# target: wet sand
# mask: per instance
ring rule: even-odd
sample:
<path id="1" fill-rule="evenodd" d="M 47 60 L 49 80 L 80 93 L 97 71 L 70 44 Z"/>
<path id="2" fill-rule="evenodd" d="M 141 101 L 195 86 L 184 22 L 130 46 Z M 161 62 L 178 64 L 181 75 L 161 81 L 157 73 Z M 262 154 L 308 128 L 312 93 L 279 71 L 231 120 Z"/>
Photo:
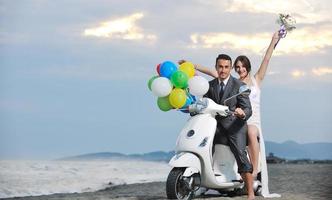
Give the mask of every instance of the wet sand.
<path id="1" fill-rule="evenodd" d="M 332 199 L 332 180 L 331 182 L 332 174 L 332 165 L 312 165 L 288 165 L 288 164 L 269 165 L 270 185 L 270 191 L 278 193 L 283 196 L 277 200 L 290 200 L 327 199 Z M 166 199 L 165 182 L 155 182 L 151 183 L 147 183 L 123 185 L 113 186 L 106 189 L 94 192 L 66 194 L 58 194 L 28 197 L 9 198 L 12 199 L 40 200 L 44 199 L 57 200 L 134 200 L 149 200 Z M 228 197 L 224 197 L 213 195 L 206 195 L 204 196 L 196 197 L 197 200 L 203 199 L 214 200 L 220 199 L 229 200 L 245 200 L 247 196 Z M 265 199 L 261 197 L 256 197 L 256 200 Z"/>
<path id="2" fill-rule="evenodd" d="M 67 194 L 61 194 L 47 195 L 35 197 L 13 198 L 14 199 L 39 200 L 45 199 L 56 200 L 118 200 L 166 200 L 165 183 L 163 182 L 152 182 L 154 183 L 135 184 L 115 186 L 107 189 L 94 192 Z M 245 200 L 247 196 L 233 197 L 222 197 L 214 195 L 207 196 L 194 198 L 198 200 L 200 199 L 213 200 L 221 199 L 230 200 Z M 299 194 L 290 194 L 284 193 L 280 199 L 281 200 L 291 199 L 298 200 L 302 200 L 311 199 Z M 265 198 L 260 197 L 256 197 L 257 200 Z"/>

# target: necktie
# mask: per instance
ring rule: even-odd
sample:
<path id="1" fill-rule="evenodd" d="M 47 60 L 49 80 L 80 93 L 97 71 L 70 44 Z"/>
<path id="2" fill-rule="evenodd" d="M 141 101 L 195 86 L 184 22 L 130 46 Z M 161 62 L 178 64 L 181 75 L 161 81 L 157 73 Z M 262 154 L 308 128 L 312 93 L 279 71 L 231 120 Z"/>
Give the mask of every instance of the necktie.
<path id="1" fill-rule="evenodd" d="M 222 81 L 219 86 L 220 91 L 219 92 L 219 102 L 222 98 L 224 93 L 224 84 Z"/>

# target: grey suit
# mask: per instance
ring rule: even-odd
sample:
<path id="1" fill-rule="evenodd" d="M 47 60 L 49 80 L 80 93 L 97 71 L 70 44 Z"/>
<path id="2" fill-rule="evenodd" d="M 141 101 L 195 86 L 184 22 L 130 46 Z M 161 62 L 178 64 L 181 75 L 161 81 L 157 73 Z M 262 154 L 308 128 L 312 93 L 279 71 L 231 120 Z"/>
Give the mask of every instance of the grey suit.
<path id="1" fill-rule="evenodd" d="M 214 143 L 221 144 L 228 144 L 236 159 L 238 166 L 238 173 L 248 172 L 252 173 L 252 166 L 247 157 L 246 150 L 245 152 L 247 137 L 247 132 L 248 130 L 246 120 L 250 117 L 252 113 L 250 101 L 248 95 L 239 95 L 237 97 L 227 101 L 225 105 L 227 105 L 230 110 L 234 111 L 237 107 L 242 108 L 246 115 L 245 119 L 241 119 L 237 117 L 232 115 L 227 117 L 216 116 L 217 121 L 218 123 Z M 204 96 L 211 99 L 217 103 L 222 105 L 224 104 L 224 100 L 238 93 L 241 85 L 244 85 L 244 83 L 235 78 L 231 76 L 230 77 L 224 89 L 223 97 L 219 97 L 219 82 L 217 78 L 209 82 L 210 86 L 208 92 Z"/>

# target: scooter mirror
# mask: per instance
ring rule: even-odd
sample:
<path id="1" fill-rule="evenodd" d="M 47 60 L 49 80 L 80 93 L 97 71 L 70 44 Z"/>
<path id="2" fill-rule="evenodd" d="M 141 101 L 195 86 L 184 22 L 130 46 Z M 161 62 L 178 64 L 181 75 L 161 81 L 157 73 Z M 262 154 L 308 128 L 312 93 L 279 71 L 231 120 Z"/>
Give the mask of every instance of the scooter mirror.
<path id="1" fill-rule="evenodd" d="M 241 85 L 243 86 L 240 86 L 239 91 L 239 93 L 232 96 L 224 100 L 224 105 L 226 105 L 226 102 L 233 98 L 237 97 L 239 95 L 249 95 L 251 91 L 249 86 L 245 85 Z"/>
<path id="2" fill-rule="evenodd" d="M 247 85 L 243 85 L 241 86 L 240 86 L 239 90 L 239 94 L 245 95 L 249 95 L 251 91 L 249 86 Z"/>

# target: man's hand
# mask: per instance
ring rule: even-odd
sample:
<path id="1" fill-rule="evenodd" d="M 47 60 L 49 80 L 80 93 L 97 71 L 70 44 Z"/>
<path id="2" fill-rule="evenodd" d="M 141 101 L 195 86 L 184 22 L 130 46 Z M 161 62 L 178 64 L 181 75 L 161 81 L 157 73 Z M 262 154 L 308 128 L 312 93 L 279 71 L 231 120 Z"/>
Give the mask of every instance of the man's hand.
<path id="1" fill-rule="evenodd" d="M 236 108 L 234 112 L 234 115 L 242 119 L 246 118 L 244 117 L 246 116 L 244 111 L 240 108 Z"/>

